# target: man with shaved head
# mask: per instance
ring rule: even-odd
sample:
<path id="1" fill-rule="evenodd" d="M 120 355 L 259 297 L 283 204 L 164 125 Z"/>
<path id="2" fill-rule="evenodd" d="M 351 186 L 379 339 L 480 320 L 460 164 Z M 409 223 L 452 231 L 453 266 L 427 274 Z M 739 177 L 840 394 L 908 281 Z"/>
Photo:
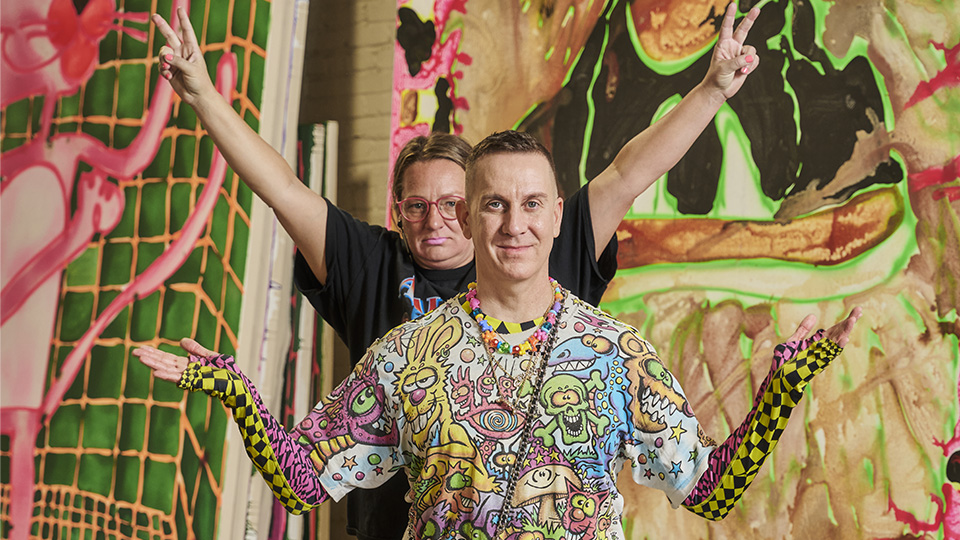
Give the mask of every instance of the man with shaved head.
<path id="1" fill-rule="evenodd" d="M 548 275 L 553 240 L 559 233 L 563 212 L 550 153 L 527 133 L 508 131 L 491 135 L 472 150 L 466 169 L 466 201 L 457 207 L 457 219 L 475 251 L 477 282 L 420 318 L 395 328 L 373 344 L 351 374 L 289 434 L 264 408 L 255 389 L 231 358 L 208 351 L 188 359 L 145 347 L 134 352 L 158 377 L 221 399 L 234 412 L 250 457 L 284 507 L 298 514 L 331 497 L 338 500 L 353 489 L 377 487 L 396 473 L 407 474 L 411 504 L 406 533 L 408 538 L 536 538 L 560 532 L 562 537 L 622 539 L 623 498 L 616 486 L 617 473 L 628 464 L 635 482 L 663 491 L 674 507 L 682 506 L 708 519 L 723 519 L 742 495 L 777 442 L 807 383 L 840 353 L 862 311 L 858 308 L 832 328 L 809 335 L 816 318 L 808 316 L 789 340 L 775 349 L 772 367 L 744 421 L 719 445 L 704 433 L 678 381 L 638 331 L 577 298 Z M 190 341 L 184 347 L 194 351 L 200 348 Z"/>

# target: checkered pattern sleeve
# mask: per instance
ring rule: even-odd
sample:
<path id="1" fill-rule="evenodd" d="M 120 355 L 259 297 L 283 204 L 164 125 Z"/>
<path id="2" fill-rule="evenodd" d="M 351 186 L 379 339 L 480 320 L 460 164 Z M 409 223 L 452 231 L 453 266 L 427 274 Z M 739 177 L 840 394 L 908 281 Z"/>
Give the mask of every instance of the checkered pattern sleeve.
<path id="1" fill-rule="evenodd" d="M 843 350 L 830 339 L 824 339 L 822 330 L 809 339 L 781 344 L 776 348 L 770 372 L 758 390 L 753 407 L 741 425 L 717 448 L 711 452 L 709 467 L 682 505 L 689 510 L 709 520 L 721 520 L 727 515 L 751 483 L 766 458 L 773 450 L 782 434 L 792 410 L 799 403 L 806 385 L 832 361 Z"/>
<path id="2" fill-rule="evenodd" d="M 738 428 L 710 455 L 710 465 L 682 505 L 690 511 L 710 520 L 721 520 L 727 515 L 750 485 L 764 461 L 777 445 L 793 409 L 799 403 L 807 384 L 843 351 L 835 342 L 823 338 L 823 329 L 809 339 L 784 343 L 777 346 L 769 373 L 760 386 L 752 408 Z"/>
<path id="3" fill-rule="evenodd" d="M 202 391 L 220 400 L 231 410 L 240 430 L 249 457 L 284 508 L 292 514 L 300 514 L 313 508 L 328 498 L 328 494 L 323 490 L 309 456 L 310 449 L 299 444 L 267 411 L 255 387 L 238 369 L 232 357 L 220 355 L 205 358 L 192 356 L 178 384 L 180 388 L 192 391 Z"/>

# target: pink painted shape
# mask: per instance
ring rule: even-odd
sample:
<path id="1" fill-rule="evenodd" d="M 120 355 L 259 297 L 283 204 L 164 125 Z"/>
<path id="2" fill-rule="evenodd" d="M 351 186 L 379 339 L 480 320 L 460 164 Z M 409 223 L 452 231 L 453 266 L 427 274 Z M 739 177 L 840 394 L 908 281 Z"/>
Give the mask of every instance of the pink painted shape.
<path id="1" fill-rule="evenodd" d="M 146 41 L 146 32 L 121 26 L 112 22 L 117 19 L 146 24 L 150 15 L 146 13 L 124 13 L 116 10 L 113 0 L 92 0 L 85 5 L 81 13 L 77 13 L 72 0 L 41 0 L 37 1 L 7 1 L 0 4 L 2 19 L 2 37 L 0 41 L 0 67 L 4 75 L 0 83 L 0 100 L 3 106 L 18 100 L 38 94 L 48 96 L 73 94 L 93 73 L 97 66 L 99 42 L 112 30 L 123 32 L 140 41 Z"/>
<path id="2" fill-rule="evenodd" d="M 226 163 L 218 149 L 212 159 L 208 183 L 204 188 L 193 212 L 185 223 L 178 236 L 168 247 L 163 254 L 118 295 L 98 317 L 67 357 L 61 370 L 60 378 L 50 387 L 41 410 L 48 418 L 56 411 L 64 395 L 84 363 L 95 339 L 124 307 L 136 298 L 147 296 L 159 288 L 167 278 L 179 268 L 189 255 L 207 223 L 218 198 L 226 171 Z M 217 89 L 227 100 L 236 83 L 237 73 L 237 60 L 235 55 L 229 54 L 221 57 L 217 70 Z"/>
<path id="3" fill-rule="evenodd" d="M 899 508 L 890 497 L 889 502 L 889 508 L 894 514 L 897 520 L 909 526 L 912 532 L 939 532 L 942 528 L 944 540 L 960 540 L 960 491 L 949 482 L 943 484 L 941 490 L 943 499 L 934 494 L 930 494 L 930 498 L 937 506 L 937 512 L 933 519 L 928 522 L 922 521 L 909 512 Z M 960 419 L 957 420 L 952 439 L 945 441 L 933 440 L 934 444 L 942 449 L 943 455 L 950 459 L 955 453 L 960 452 Z M 958 377 L 957 386 L 958 403 L 960 403 L 960 377 Z"/>
<path id="4" fill-rule="evenodd" d="M 11 437 L 10 539 L 19 540 L 29 537 L 33 506 L 34 454 L 37 434 L 44 419 L 50 419 L 85 361 L 95 339 L 129 301 L 155 290 L 184 262 L 212 212 L 227 168 L 224 159 L 216 152 L 211 167 L 211 175 L 194 212 L 167 251 L 116 298 L 96 319 L 61 366 L 60 376 L 43 397 L 51 337 L 53 333 L 62 271 L 89 243 L 94 235 L 108 233 L 118 223 L 125 202 L 119 189 L 106 178 L 130 179 L 141 172 L 156 154 L 172 105 L 172 89 L 167 82 L 158 82 L 143 128 L 128 148 L 116 150 L 85 134 L 61 134 L 48 138 L 56 95 L 75 92 L 95 70 L 98 42 L 111 30 L 123 30 L 142 40 L 146 32 L 125 30 L 111 23 L 116 18 L 146 22 L 148 14 L 117 14 L 111 0 L 92 0 L 78 16 L 70 0 L 0 2 L 3 17 L 0 56 L 4 74 L 0 83 L 3 105 L 39 92 L 46 97 L 41 121 L 43 128 L 29 143 L 3 154 L 0 173 L 6 179 L 0 186 L 0 196 L 3 243 L 3 287 L 0 294 L 3 358 L 18 360 L 2 364 L 4 390 L 0 398 L 0 431 Z M 218 67 L 218 89 L 227 98 L 236 81 L 236 57 L 227 55 Z M 81 161 L 94 167 L 79 176 L 76 212 L 70 213 L 74 177 Z M 173 11 L 184 1 L 174 0 Z"/>
<path id="5" fill-rule="evenodd" d="M 942 43 L 932 43 L 936 49 L 946 51 L 945 56 L 948 64 L 930 80 L 919 83 L 913 94 L 908 100 L 904 106 L 904 111 L 917 103 L 933 95 L 933 93 L 942 88 L 960 86 L 960 43 L 947 50 Z"/>
<path id="6" fill-rule="evenodd" d="M 465 14 L 467 0 L 435 0 L 433 14 L 436 37 L 431 49 L 431 57 L 421 65 L 421 69 L 415 76 L 411 76 L 406 66 L 405 54 L 398 42 L 394 41 L 394 66 L 391 125 L 391 151 L 388 170 L 392 170 L 395 159 L 403 145 L 414 136 L 429 134 L 430 126 L 426 123 L 401 128 L 399 124 L 399 116 L 401 108 L 401 93 L 405 90 L 422 90 L 433 88 L 438 78 L 446 77 L 451 85 L 450 96 L 453 102 L 452 123 L 454 133 L 459 135 L 464 129 L 456 120 L 456 110 L 469 110 L 468 100 L 456 96 L 456 79 L 462 79 L 462 72 L 453 70 L 454 61 L 468 66 L 472 61 L 469 55 L 458 52 L 463 31 L 459 29 L 451 31 L 445 40 L 441 42 L 448 21 L 455 10 Z M 388 178 L 385 222 L 390 226 L 392 222 L 391 206 L 392 202 L 392 178 Z M 407 2 L 398 0 L 397 8 L 401 7 Z"/>
<path id="7" fill-rule="evenodd" d="M 942 167 L 931 167 L 923 171 L 913 173 L 908 175 L 908 184 L 910 191 L 914 192 L 925 188 L 953 182 L 960 178 L 960 155 L 959 155 Z M 934 191 L 933 196 L 934 200 L 939 200 L 945 196 L 952 201 L 960 198 L 960 187 L 955 187 L 952 186 L 940 188 Z"/>

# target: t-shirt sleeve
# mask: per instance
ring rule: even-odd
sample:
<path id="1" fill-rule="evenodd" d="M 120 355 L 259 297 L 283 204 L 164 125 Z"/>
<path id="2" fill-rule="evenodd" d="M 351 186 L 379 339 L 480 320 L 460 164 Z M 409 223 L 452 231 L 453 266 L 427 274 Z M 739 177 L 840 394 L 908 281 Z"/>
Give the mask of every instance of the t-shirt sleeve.
<path id="1" fill-rule="evenodd" d="M 321 283 L 303 256 L 298 251 L 295 258 L 294 279 L 296 285 L 323 318 L 342 336 L 347 335 L 348 327 L 353 320 L 351 312 L 358 306 L 352 306 L 350 292 L 355 287 L 367 287 L 366 279 L 376 279 L 380 276 L 368 276 L 366 269 L 380 268 L 385 250 L 383 246 L 390 241 L 387 237 L 390 233 L 387 229 L 361 221 L 327 201 L 328 207 L 326 229 L 325 258 L 327 273 L 326 283 Z"/>
<path id="2" fill-rule="evenodd" d="M 617 269 L 617 254 L 618 244 L 615 234 L 605 246 L 597 258 L 589 200 L 589 191 L 585 185 L 564 202 L 564 212 L 560 234 L 555 241 L 551 254 L 550 267 L 551 274 L 562 285 L 589 304 L 597 305 Z"/>
<path id="3" fill-rule="evenodd" d="M 400 442 L 400 432 L 403 426 L 402 409 L 392 387 L 392 379 L 383 367 L 400 360 L 383 339 L 375 343 L 346 379 L 328 396 L 321 401 L 296 427 L 302 444 L 309 444 L 313 449 L 310 455 L 324 491 L 338 501 L 354 488 L 374 488 L 384 483 L 406 464 Z"/>
<path id="4" fill-rule="evenodd" d="M 629 385 L 627 406 L 631 429 L 624 446 L 624 455 L 631 462 L 633 480 L 640 484 L 664 491 L 672 506 L 676 508 L 684 501 L 708 466 L 712 441 L 706 438 L 678 381 L 661 361 L 653 346 L 631 331 L 621 342 L 621 347 L 627 358 L 624 364 Z"/>

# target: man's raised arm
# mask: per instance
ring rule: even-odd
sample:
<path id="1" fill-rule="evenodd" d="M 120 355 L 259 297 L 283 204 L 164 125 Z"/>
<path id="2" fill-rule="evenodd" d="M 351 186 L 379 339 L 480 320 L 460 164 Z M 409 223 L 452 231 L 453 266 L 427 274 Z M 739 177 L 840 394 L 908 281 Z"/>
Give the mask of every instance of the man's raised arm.
<path id="1" fill-rule="evenodd" d="M 736 3 L 731 3 L 727 8 L 708 71 L 703 80 L 661 119 L 627 142 L 608 167 L 588 184 L 591 216 L 598 256 L 613 235 L 635 199 L 682 158 L 716 114 L 725 101 L 736 93 L 759 62 L 755 48 L 744 43 L 748 33 L 759 13 L 759 8 L 753 7 L 734 32 L 733 25 L 736 13 Z"/>
<path id="2" fill-rule="evenodd" d="M 250 128 L 225 100 L 218 93 L 209 78 L 203 56 L 186 10 L 181 6 L 177 11 L 180 28 L 176 32 L 160 15 L 154 14 L 152 19 L 168 43 L 160 50 L 160 71 L 184 102 L 191 106 L 227 162 L 256 195 L 274 210 L 282 225 L 292 238 L 321 283 L 326 282 L 325 248 L 327 213 L 327 202 L 301 182 L 283 157 Z"/>

